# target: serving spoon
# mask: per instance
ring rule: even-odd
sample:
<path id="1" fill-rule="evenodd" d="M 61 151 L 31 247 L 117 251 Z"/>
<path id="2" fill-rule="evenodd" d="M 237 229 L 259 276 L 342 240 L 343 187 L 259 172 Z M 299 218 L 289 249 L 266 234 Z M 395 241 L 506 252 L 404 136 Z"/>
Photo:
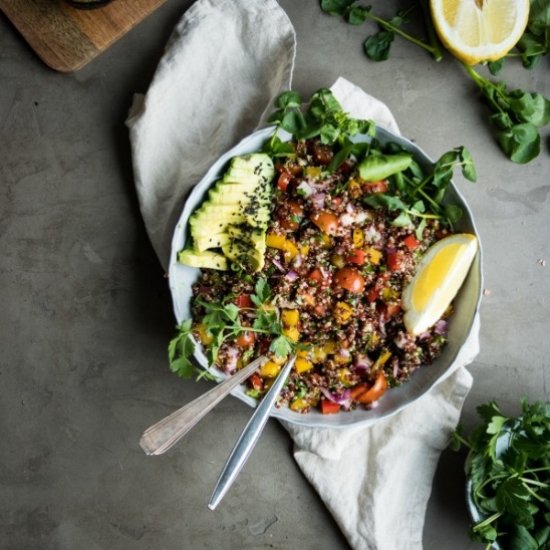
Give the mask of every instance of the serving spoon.
<path id="1" fill-rule="evenodd" d="M 237 386 L 245 381 L 250 375 L 267 361 L 267 356 L 261 356 L 204 394 L 162 419 L 145 430 L 141 437 L 139 444 L 147 455 L 159 455 L 164 453 L 172 447 Z"/>
<path id="2" fill-rule="evenodd" d="M 226 462 L 219 477 L 208 505 L 209 509 L 214 510 L 227 492 L 238 475 L 252 452 L 266 424 L 273 406 L 277 399 L 278 395 L 295 363 L 296 356 L 292 356 L 285 365 L 267 393 L 259 404 L 237 441 Z"/>

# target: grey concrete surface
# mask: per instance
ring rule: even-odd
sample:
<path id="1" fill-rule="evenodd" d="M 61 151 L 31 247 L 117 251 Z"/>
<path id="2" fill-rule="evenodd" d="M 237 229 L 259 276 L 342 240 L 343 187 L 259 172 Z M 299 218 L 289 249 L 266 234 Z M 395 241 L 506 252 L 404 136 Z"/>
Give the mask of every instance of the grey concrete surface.
<path id="1" fill-rule="evenodd" d="M 174 324 L 166 281 L 145 234 L 133 189 L 128 139 L 123 123 L 133 92 L 145 92 L 171 29 L 191 2 L 172 0 L 90 65 L 73 75 L 59 75 L 44 67 L 5 18 L 0 17 L 0 549 L 60 549 L 107 550 L 257 548 L 343 549 L 348 547 L 335 523 L 293 461 L 288 437 L 276 422 L 270 422 L 255 452 L 219 510 L 210 513 L 205 505 L 224 459 L 248 417 L 251 410 L 231 397 L 225 401 L 173 451 L 159 458 L 146 457 L 136 443 L 144 427 L 206 390 L 209 384 L 179 381 L 167 369 L 166 348 Z M 519 398 L 547 399 L 550 370 L 550 220 L 549 133 L 544 130 L 544 154 L 526 167 L 507 162 L 492 140 L 472 84 L 450 57 L 437 65 L 421 51 L 396 40 L 391 60 L 379 65 L 366 60 L 360 50 L 367 28 L 348 26 L 321 13 L 317 1 L 280 0 L 296 27 L 298 37 L 295 88 L 307 94 L 343 75 L 386 102 L 395 113 L 403 133 L 417 141 L 432 157 L 463 143 L 473 151 L 480 179 L 475 186 L 456 178 L 476 216 L 485 251 L 485 297 L 482 304 L 481 353 L 470 369 L 476 381 L 464 407 L 463 422 L 468 429 L 476 422 L 475 405 L 495 397 L 508 412 L 517 412 Z M 463 496 L 463 456 L 444 452 L 435 478 L 424 530 L 425 549 L 474 549 L 467 536 L 468 521 Z M 549 65 L 546 59 L 535 72 L 527 72 L 511 62 L 502 75 L 511 83 L 550 95 Z M 390 14 L 397 2 L 378 3 L 382 12 Z"/>

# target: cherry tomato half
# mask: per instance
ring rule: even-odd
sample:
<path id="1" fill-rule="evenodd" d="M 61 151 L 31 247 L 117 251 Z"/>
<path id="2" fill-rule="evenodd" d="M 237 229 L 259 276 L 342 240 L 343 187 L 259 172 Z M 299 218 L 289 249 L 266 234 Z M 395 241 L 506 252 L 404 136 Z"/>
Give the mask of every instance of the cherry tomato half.
<path id="1" fill-rule="evenodd" d="M 322 231 L 330 235 L 334 235 L 338 229 L 339 221 L 338 217 L 334 214 L 330 212 L 326 211 L 321 211 L 313 214 L 311 217 L 312 222 Z"/>
<path id="2" fill-rule="evenodd" d="M 318 283 L 321 283 L 324 279 L 322 271 L 318 268 L 315 268 L 307 275 L 307 279 L 314 281 Z"/>
<path id="3" fill-rule="evenodd" d="M 237 307 L 242 308 L 251 308 L 253 307 L 253 303 L 249 294 L 242 294 L 238 296 L 237 295 L 236 302 Z"/>
<path id="4" fill-rule="evenodd" d="M 365 278 L 354 268 L 346 267 L 337 271 L 334 276 L 334 281 L 336 286 L 354 293 L 359 293 L 363 292 L 365 285 Z"/>
<path id="5" fill-rule="evenodd" d="M 334 414 L 339 412 L 341 408 L 339 404 L 331 401 L 327 399 L 323 399 L 320 403 L 321 409 L 322 414 Z"/>
<path id="6" fill-rule="evenodd" d="M 377 400 L 384 394 L 388 387 L 387 381 L 384 374 L 381 370 L 377 376 L 377 377 L 373 386 L 365 392 L 360 394 L 356 399 L 358 401 L 365 404 L 370 403 Z"/>
<path id="7" fill-rule="evenodd" d="M 236 339 L 236 345 L 242 348 L 247 348 L 254 344 L 255 340 L 255 333 L 251 331 L 245 331 L 240 334 Z"/>
<path id="8" fill-rule="evenodd" d="M 372 181 L 363 183 L 361 187 L 365 193 L 383 193 L 387 192 L 388 188 L 388 180 L 380 180 L 378 181 Z"/>

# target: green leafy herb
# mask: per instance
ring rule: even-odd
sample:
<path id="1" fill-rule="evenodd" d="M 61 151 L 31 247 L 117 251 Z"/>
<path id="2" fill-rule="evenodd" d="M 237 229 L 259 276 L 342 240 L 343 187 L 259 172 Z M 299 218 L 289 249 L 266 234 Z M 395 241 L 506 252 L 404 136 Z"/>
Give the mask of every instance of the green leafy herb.
<path id="1" fill-rule="evenodd" d="M 296 92 L 290 91 L 283 93 L 276 101 L 276 111 L 269 117 L 268 122 L 276 124 L 276 131 L 263 149 L 273 156 L 283 156 L 291 154 L 289 144 L 285 148 L 278 135 L 279 128 L 291 134 L 297 139 L 311 139 L 319 136 L 322 143 L 333 144 L 337 142 L 342 146 L 350 144 L 349 138 L 357 134 L 373 134 L 376 125 L 371 121 L 352 118 L 345 112 L 330 90 L 326 89 L 320 89 L 312 95 L 309 104 L 302 109 L 302 103 L 300 97 Z"/>
<path id="2" fill-rule="evenodd" d="M 196 372 L 195 367 L 191 360 L 195 347 L 193 342 L 190 337 L 192 328 L 192 320 L 185 320 L 177 327 L 178 333 L 170 342 L 168 348 L 168 352 L 170 368 L 173 372 L 184 378 L 192 377 Z"/>
<path id="3" fill-rule="evenodd" d="M 540 137 L 538 129 L 550 122 L 550 101 L 540 94 L 525 92 L 521 90 L 508 91 L 505 82 L 494 82 L 484 77 L 469 66 L 465 66 L 467 71 L 479 88 L 491 112 L 490 120 L 495 128 L 496 138 L 503 152 L 513 161 L 520 164 L 527 163 L 538 155 L 540 151 Z"/>
<path id="4" fill-rule="evenodd" d="M 417 163 L 403 153 L 397 153 L 393 155 L 381 155 L 376 157 L 377 162 L 372 165 L 375 175 L 381 173 L 388 174 L 392 186 L 391 193 L 379 193 L 366 196 L 363 202 L 375 208 L 385 208 L 390 212 L 398 212 L 397 217 L 392 220 L 392 224 L 398 226 L 405 226 L 413 224 L 413 219 L 417 218 L 421 220 L 430 218 L 441 219 L 452 227 L 462 216 L 462 210 L 458 205 L 444 203 L 444 198 L 455 169 L 460 168 L 465 178 L 472 182 L 476 181 L 477 176 L 471 155 L 465 147 L 457 147 L 441 156 L 430 173 L 425 174 Z M 420 239 L 426 222 L 417 228 L 417 234 Z M 431 213 L 426 213 L 426 204 L 430 207 Z M 383 159 L 387 159 L 387 167 L 382 163 Z M 396 166 L 402 169 L 398 172 L 394 171 Z"/>
<path id="5" fill-rule="evenodd" d="M 442 59 L 441 48 L 433 30 L 428 26 L 428 41 L 421 40 L 404 31 L 402 27 L 408 22 L 408 14 L 420 4 L 426 16 L 429 10 L 426 2 L 415 3 L 408 9 L 398 11 L 396 15 L 388 19 L 383 18 L 372 13 L 372 6 L 358 5 L 357 0 L 321 0 L 321 7 L 324 12 L 333 15 L 342 16 L 349 24 L 359 25 L 368 20 L 377 23 L 379 30 L 376 34 L 369 36 L 365 41 L 363 45 L 366 56 L 375 61 L 382 61 L 388 58 L 391 46 L 396 34 L 430 53 L 437 62 Z"/>
<path id="6" fill-rule="evenodd" d="M 457 450 L 462 444 L 470 449 L 465 470 L 471 482 L 471 497 L 475 506 L 484 518 L 472 526 L 471 535 L 473 540 L 485 543 L 488 549 L 495 540 L 504 548 L 523 550 L 550 549 L 550 402 L 529 404 L 522 400 L 522 414 L 518 417 L 506 417 L 495 402 L 478 407 L 478 413 L 484 422 L 473 431 L 469 438 L 465 437 L 460 427 L 453 435 L 451 447 Z"/>

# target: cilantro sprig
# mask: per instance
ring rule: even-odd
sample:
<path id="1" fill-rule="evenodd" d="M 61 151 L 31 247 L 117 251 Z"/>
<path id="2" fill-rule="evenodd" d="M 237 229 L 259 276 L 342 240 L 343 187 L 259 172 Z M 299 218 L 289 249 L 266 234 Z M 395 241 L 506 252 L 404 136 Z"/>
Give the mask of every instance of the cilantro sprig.
<path id="1" fill-rule="evenodd" d="M 460 427 L 453 435 L 451 447 L 456 450 L 463 445 L 470 449 L 466 465 L 466 472 L 471 482 L 471 497 L 475 506 L 484 518 L 471 527 L 471 536 L 475 541 L 485 543 L 488 550 L 496 540 L 503 548 L 515 550 L 534 550 L 550 548 L 550 403 L 530 403 L 523 399 L 521 416 L 515 417 L 506 417 L 495 401 L 481 406 L 476 410 L 484 422 L 467 438 Z"/>
<path id="2" fill-rule="evenodd" d="M 198 297 L 195 302 L 205 313 L 200 320 L 201 329 L 210 341 L 207 347 L 209 359 L 213 365 L 217 360 L 220 348 L 227 340 L 232 340 L 247 332 L 252 332 L 264 335 L 272 339 L 268 349 L 278 357 L 284 357 L 293 352 L 295 345 L 283 332 L 278 309 L 271 305 L 272 293 L 266 279 L 260 276 L 255 285 L 255 293 L 250 296 L 255 308 L 240 308 L 232 302 L 227 303 L 208 301 Z M 196 368 L 192 360 L 195 347 L 192 337 L 193 331 L 198 327 L 190 320 L 186 320 L 177 327 L 178 334 L 170 341 L 168 348 L 169 361 L 171 370 L 182 377 L 188 378 L 198 373 L 202 377 L 204 372 Z M 246 311 L 253 320 L 252 325 L 243 323 L 241 314 Z"/>

